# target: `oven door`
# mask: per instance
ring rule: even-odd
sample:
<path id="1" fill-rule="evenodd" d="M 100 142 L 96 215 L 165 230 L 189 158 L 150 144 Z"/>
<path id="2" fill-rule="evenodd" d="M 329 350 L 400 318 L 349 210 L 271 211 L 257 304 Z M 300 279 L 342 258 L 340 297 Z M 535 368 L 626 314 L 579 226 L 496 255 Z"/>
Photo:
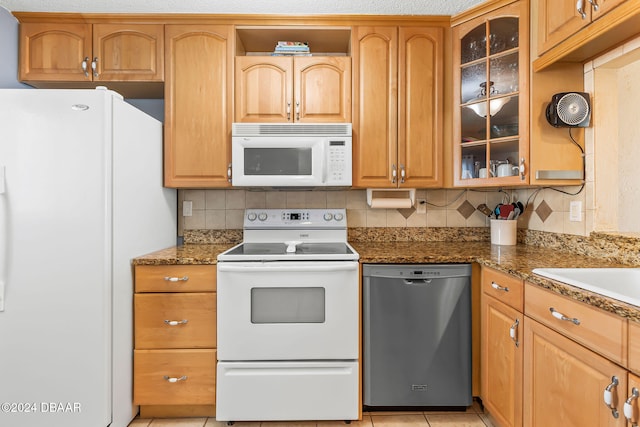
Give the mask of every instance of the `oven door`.
<path id="1" fill-rule="evenodd" d="M 359 293 L 358 288 L 358 261 L 283 261 L 279 262 L 218 262 L 217 290 L 218 296 L 217 328 L 218 359 L 222 361 L 253 360 L 346 360 L 358 358 Z"/>

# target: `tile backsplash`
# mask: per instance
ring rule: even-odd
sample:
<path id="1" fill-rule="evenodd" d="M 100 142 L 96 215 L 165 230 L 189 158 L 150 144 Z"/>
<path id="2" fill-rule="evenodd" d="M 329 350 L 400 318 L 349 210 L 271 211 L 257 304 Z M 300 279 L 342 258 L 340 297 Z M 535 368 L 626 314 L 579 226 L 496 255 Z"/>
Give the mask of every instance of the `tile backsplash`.
<path id="1" fill-rule="evenodd" d="M 577 187 L 567 187 L 556 190 L 539 188 L 508 190 L 488 189 L 438 189 L 430 190 L 420 189 L 416 191 L 416 205 L 409 209 L 374 209 L 368 206 L 366 199 L 366 190 L 346 190 L 342 191 L 328 190 L 301 191 L 247 190 L 238 189 L 222 190 L 179 190 L 179 228 L 181 236 L 185 230 L 220 230 L 241 229 L 244 209 L 251 208 L 346 208 L 349 227 L 489 227 L 489 219 L 475 208 L 484 203 L 493 209 L 499 202 L 520 201 L 528 207 L 518 221 L 518 227 L 541 231 L 579 235 L 587 235 L 591 229 L 589 223 L 594 213 L 588 208 L 584 190 L 576 195 L 564 194 L 577 192 Z M 580 221 L 571 221 L 569 217 L 571 201 L 580 201 Z M 192 216 L 183 217 L 183 201 L 192 201 Z M 425 213 L 419 213 L 418 204 L 426 206 Z"/>

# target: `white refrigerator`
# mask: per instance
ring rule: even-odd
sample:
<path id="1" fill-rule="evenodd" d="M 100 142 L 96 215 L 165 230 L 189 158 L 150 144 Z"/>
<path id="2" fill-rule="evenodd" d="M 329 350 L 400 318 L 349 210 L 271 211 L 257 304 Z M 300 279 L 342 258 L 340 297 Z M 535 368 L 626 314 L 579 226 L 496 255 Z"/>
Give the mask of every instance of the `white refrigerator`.
<path id="1" fill-rule="evenodd" d="M 23 427 L 119 427 L 128 425 L 136 410 L 132 403 L 132 320 L 133 280 L 131 258 L 174 245 L 176 241 L 176 192 L 162 187 L 162 124 L 124 101 L 119 94 L 102 88 L 84 90 L 0 89 L 0 426 Z"/>

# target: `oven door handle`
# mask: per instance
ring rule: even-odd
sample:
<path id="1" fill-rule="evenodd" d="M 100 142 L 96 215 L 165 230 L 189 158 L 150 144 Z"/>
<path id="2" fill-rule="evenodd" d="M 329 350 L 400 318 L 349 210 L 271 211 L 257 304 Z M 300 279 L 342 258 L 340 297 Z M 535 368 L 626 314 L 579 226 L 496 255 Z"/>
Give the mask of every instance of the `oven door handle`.
<path id="1" fill-rule="evenodd" d="M 317 272 L 352 271 L 358 269 L 358 262 L 339 262 L 339 263 L 312 265 L 271 265 L 267 263 L 265 264 L 262 263 L 255 265 L 244 263 L 218 263 L 217 266 L 218 271 L 227 272 Z"/>

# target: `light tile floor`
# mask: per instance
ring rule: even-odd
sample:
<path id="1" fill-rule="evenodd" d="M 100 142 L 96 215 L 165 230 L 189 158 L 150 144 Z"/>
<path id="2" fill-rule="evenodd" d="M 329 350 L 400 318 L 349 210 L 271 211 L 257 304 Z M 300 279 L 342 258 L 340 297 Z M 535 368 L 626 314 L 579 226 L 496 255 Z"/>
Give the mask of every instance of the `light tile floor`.
<path id="1" fill-rule="evenodd" d="M 420 412 L 364 412 L 362 421 L 355 421 L 348 424 L 341 421 L 295 422 L 235 422 L 232 427 L 493 427 L 491 421 L 482 411 L 478 403 L 475 403 L 464 412 L 440 412 L 436 411 Z M 188 418 L 166 419 L 137 419 L 133 420 L 129 427 L 227 427 L 226 422 L 220 422 L 212 418 Z"/>

